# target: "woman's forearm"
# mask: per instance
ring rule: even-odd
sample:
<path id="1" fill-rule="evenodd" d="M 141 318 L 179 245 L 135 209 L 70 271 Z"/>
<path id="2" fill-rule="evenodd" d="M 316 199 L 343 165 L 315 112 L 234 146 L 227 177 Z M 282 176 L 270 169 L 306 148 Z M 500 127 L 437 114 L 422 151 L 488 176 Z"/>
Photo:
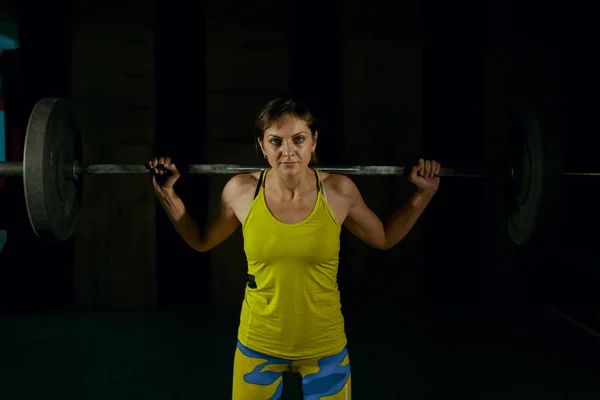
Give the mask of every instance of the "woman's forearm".
<path id="1" fill-rule="evenodd" d="M 188 213 L 182 200 L 172 188 L 170 189 L 162 189 L 156 193 L 159 201 L 166 213 L 169 219 L 178 233 L 188 245 L 201 252 L 202 246 L 202 237 L 200 228 L 192 216 Z"/>
<path id="2" fill-rule="evenodd" d="M 404 238 L 414 226 L 421 215 L 433 197 L 435 193 L 416 191 L 398 211 L 392 215 L 384 225 L 385 235 L 385 247 L 388 249 L 394 246 Z"/>

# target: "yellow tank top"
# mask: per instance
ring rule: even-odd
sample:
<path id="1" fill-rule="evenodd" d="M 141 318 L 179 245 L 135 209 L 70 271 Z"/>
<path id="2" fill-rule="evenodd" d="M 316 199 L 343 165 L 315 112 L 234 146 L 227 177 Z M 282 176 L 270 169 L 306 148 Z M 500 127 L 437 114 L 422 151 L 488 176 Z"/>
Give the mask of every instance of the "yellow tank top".
<path id="1" fill-rule="evenodd" d="M 238 339 L 244 346 L 268 355 L 293 360 L 323 356 L 338 353 L 346 344 L 346 339 L 337 280 L 341 229 L 328 205 L 319 174 L 316 170 L 318 189 L 317 200 L 309 216 L 302 222 L 287 225 L 276 219 L 268 209 L 264 194 L 264 180 L 268 170 L 262 173 L 257 194 L 242 225 L 245 252 L 247 257 L 249 278 L 241 311 Z"/>

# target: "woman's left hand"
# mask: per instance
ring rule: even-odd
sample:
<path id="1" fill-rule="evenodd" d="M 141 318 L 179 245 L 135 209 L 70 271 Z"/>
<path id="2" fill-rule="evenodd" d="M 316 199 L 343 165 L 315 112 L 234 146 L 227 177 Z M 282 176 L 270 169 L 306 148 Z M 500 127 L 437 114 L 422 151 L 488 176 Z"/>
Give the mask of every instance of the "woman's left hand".
<path id="1" fill-rule="evenodd" d="M 419 159 L 418 163 L 413 166 L 408 177 L 409 181 L 415 185 L 420 192 L 429 193 L 435 193 L 439 187 L 440 179 L 437 175 L 440 171 L 440 164 L 433 160 L 429 160 Z"/>

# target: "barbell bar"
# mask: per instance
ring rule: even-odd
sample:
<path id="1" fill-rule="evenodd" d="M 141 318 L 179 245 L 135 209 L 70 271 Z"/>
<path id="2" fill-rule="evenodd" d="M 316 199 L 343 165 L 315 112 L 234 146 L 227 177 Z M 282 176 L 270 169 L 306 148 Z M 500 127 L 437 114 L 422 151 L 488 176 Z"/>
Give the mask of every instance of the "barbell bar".
<path id="1" fill-rule="evenodd" d="M 82 165 L 74 160 L 71 164 L 67 163 L 64 168 L 68 171 L 71 167 L 74 179 L 85 174 L 95 175 L 110 174 L 148 174 L 149 170 L 146 165 L 138 164 L 96 164 Z M 349 175 L 405 175 L 407 167 L 393 166 L 359 166 L 348 166 L 316 167 L 319 171 Z M 265 168 L 260 166 L 246 166 L 230 164 L 194 164 L 185 166 L 185 173 L 203 175 L 225 175 L 254 172 Z M 468 171 L 442 167 L 436 176 L 445 177 L 488 178 L 490 173 L 479 171 Z M 18 161 L 0 162 L 0 177 L 23 177 L 23 163 Z M 600 172 L 563 172 L 562 176 L 600 176 Z M 508 174 L 512 176 L 514 171 L 509 166 Z"/>
<path id="2" fill-rule="evenodd" d="M 91 164 L 89 165 L 74 165 L 74 170 L 76 175 L 87 174 L 146 174 L 150 172 L 146 165 L 126 164 Z M 406 167 L 390 166 L 343 166 L 323 167 L 317 166 L 316 169 L 323 172 L 344 174 L 349 175 L 402 175 L 407 172 Z M 182 173 L 193 174 L 224 175 L 246 173 L 257 171 L 265 168 L 260 166 L 247 166 L 228 164 L 193 164 L 183 166 Z M 450 168 L 442 168 L 438 176 L 453 177 L 487 177 L 484 173 L 460 171 Z"/>
<path id="3" fill-rule="evenodd" d="M 35 105 L 28 121 L 24 147 L 23 162 L 0 162 L 0 177 L 22 177 L 27 211 L 32 228 L 38 237 L 55 241 L 64 241 L 72 236 L 79 206 L 75 182 L 79 177 L 90 174 L 150 174 L 149 168 L 142 164 L 80 164 L 76 157 L 77 129 L 67 100 L 59 98 L 43 98 Z M 544 156 L 543 136 L 537 121 L 533 118 L 525 121 L 523 130 L 515 133 L 506 133 L 511 140 L 507 141 L 512 147 L 509 158 L 501 168 L 489 171 L 442 168 L 438 176 L 445 177 L 484 178 L 502 178 L 495 181 L 507 184 L 504 192 L 508 197 L 506 214 L 508 233 L 514 243 L 524 246 L 532 236 L 535 229 L 542 200 L 542 193 L 549 168 L 545 168 L 545 163 L 551 162 Z M 393 166 L 343 166 L 337 167 L 317 166 L 320 171 L 353 175 L 370 175 L 399 176 L 407 174 L 407 167 Z M 183 174 L 214 174 L 218 175 L 245 173 L 259 170 L 264 167 L 227 164 L 193 164 L 179 167 Z M 570 172 L 563 175 L 600 176 L 600 173 Z"/>

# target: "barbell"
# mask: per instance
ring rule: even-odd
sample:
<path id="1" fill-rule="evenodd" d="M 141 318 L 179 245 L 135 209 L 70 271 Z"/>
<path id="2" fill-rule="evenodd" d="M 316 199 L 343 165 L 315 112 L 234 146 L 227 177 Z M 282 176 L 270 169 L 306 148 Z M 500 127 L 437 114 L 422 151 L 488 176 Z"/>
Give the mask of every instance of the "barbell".
<path id="1" fill-rule="evenodd" d="M 43 98 L 34 106 L 28 121 L 24 146 L 23 162 L 0 162 L 0 177 L 22 177 L 26 204 L 29 220 L 34 232 L 41 240 L 66 241 L 74 233 L 76 217 L 80 207 L 75 182 L 82 176 L 88 174 L 150 174 L 148 167 L 143 164 L 81 164 L 76 158 L 77 129 L 67 100 L 60 98 Z M 531 117 L 524 121 L 524 128 L 510 134 L 510 155 L 502 167 L 491 171 L 442 168 L 439 177 L 490 178 L 502 174 L 502 181 L 506 183 L 507 225 L 508 233 L 513 242 L 519 245 L 525 245 L 535 231 L 541 203 L 545 176 L 545 163 L 549 161 L 544 156 L 542 132 L 535 118 Z M 351 175 L 404 175 L 408 168 L 396 166 L 341 166 L 337 167 L 316 167 L 321 171 Z M 181 172 L 191 174 L 237 174 L 259 170 L 264 167 L 226 164 L 186 165 Z M 593 173 L 571 173 L 564 175 L 593 175 Z"/>

